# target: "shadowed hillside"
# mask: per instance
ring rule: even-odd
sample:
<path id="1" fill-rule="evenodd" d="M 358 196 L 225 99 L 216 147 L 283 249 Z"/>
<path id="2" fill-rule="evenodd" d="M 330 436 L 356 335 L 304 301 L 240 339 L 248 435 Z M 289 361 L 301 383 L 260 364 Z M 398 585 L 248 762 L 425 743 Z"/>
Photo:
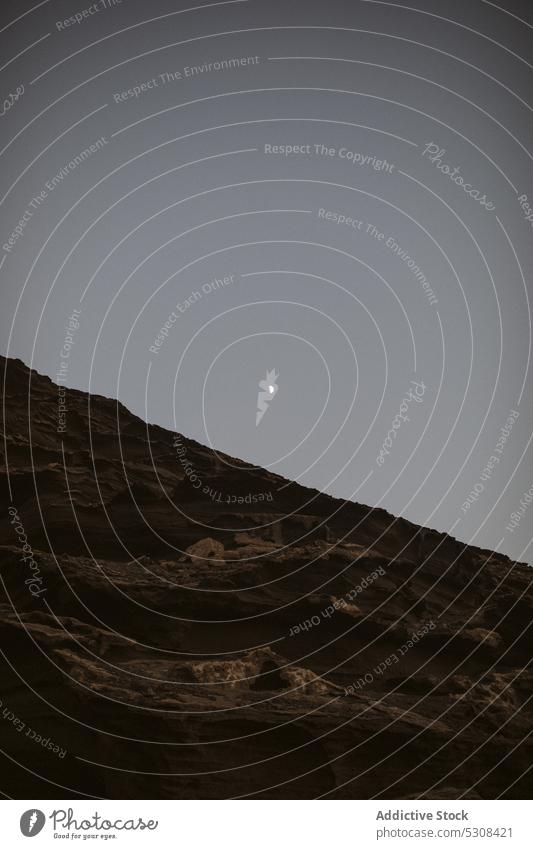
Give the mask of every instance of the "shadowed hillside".
<path id="1" fill-rule="evenodd" d="M 221 798 L 247 796 L 257 798 L 459 798 L 529 798 L 533 788 L 531 725 L 533 609 L 530 568 L 362 505 L 343 502 L 212 451 L 192 441 L 137 419 L 115 400 L 59 388 L 17 360 L 3 360 L 5 461 L 0 521 L 2 688 L 1 754 L 5 793 L 15 798 Z"/>

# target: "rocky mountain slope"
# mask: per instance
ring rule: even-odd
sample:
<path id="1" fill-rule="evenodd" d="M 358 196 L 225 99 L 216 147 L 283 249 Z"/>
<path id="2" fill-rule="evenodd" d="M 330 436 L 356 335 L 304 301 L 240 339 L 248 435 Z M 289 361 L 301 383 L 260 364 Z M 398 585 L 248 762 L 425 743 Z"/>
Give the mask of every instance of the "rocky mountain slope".
<path id="1" fill-rule="evenodd" d="M 59 388 L 18 361 L 2 359 L 5 461 L 0 520 L 1 792 L 13 798 L 480 798 L 528 798 L 533 788 L 531 722 L 533 609 L 530 568 L 359 504 L 345 503 L 227 457 L 136 418 L 115 400 Z"/>

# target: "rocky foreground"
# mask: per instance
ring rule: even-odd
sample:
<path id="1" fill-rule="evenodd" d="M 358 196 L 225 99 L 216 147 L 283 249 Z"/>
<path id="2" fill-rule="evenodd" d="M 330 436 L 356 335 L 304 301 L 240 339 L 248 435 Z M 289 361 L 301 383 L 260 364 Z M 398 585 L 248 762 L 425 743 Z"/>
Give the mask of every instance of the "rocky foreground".
<path id="1" fill-rule="evenodd" d="M 140 421 L 114 400 L 59 388 L 18 361 L 3 359 L 5 454 L 0 522 L 1 791 L 12 798 L 496 798 L 530 798 L 533 788 L 531 721 L 533 609 L 530 568 L 358 504 L 342 502 L 212 452 L 194 442 Z"/>

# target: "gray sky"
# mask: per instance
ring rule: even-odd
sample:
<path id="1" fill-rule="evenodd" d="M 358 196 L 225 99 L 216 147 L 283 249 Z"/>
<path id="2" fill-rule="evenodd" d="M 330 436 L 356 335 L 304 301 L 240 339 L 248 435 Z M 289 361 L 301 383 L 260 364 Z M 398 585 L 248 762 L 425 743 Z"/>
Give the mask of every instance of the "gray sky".
<path id="1" fill-rule="evenodd" d="M 310 486 L 386 509 L 473 543 L 530 561 L 530 518 L 520 501 L 533 483 L 531 439 L 530 310 L 533 183 L 531 151 L 531 48 L 527 29 L 514 15 L 527 16 L 527 4 L 508 2 L 504 12 L 484 3 L 426 2 L 419 13 L 377 2 L 219 2 L 187 11 L 190 3 L 62 3 L 51 0 L 15 22 L 30 4 L 2 3 L 3 92 L 13 94 L 2 118 L 1 350 L 55 379 L 62 365 L 65 385 L 117 398 L 140 416 Z M 273 369 L 279 377 L 261 421 L 256 425 L 259 382 Z"/>

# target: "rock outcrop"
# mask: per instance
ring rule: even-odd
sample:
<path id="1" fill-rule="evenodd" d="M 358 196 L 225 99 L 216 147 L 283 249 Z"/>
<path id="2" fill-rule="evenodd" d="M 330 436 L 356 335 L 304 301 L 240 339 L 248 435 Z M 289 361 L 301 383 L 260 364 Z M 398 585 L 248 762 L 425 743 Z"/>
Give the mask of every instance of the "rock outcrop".
<path id="1" fill-rule="evenodd" d="M 0 532 L 1 723 L 2 792 L 14 798 L 495 798 L 528 798 L 533 788 L 531 721 L 533 608 L 530 569 L 503 556 L 464 545 L 445 534 L 425 530 L 422 556 L 419 527 L 380 510 L 337 500 L 234 460 L 217 460 L 208 448 L 138 420 L 117 402 L 67 389 L 65 428 L 58 431 L 58 389 L 53 383 L 14 360 L 3 360 L 5 445 Z M 175 451 L 184 451 L 202 487 L 195 486 Z"/>

